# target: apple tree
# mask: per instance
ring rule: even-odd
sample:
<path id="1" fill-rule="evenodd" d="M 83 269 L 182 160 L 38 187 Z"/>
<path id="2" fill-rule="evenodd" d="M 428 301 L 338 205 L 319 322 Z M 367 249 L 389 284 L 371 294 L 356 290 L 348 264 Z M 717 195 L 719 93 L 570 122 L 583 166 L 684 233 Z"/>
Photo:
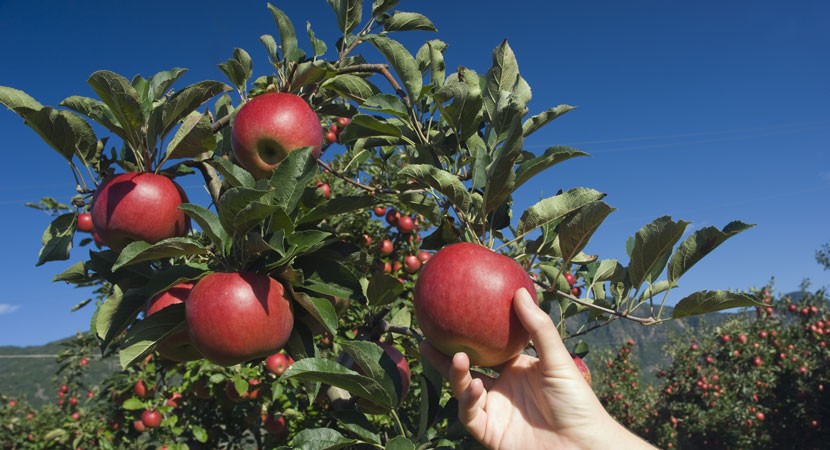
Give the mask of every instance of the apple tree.
<path id="1" fill-rule="evenodd" d="M 329 0 L 342 38 L 326 44 L 309 27 L 301 40 L 290 17 L 269 4 L 277 35 L 260 36 L 270 58 L 256 69 L 248 52 L 239 48 L 218 67 L 228 82 L 208 80 L 182 87 L 175 86 L 186 70 L 176 68 L 147 77 L 97 71 L 87 80 L 96 97 L 71 95 L 55 106 L 44 106 L 28 94 L 11 87 L 0 87 L 0 99 L 68 163 L 76 181 L 69 205 L 46 228 L 37 264 L 68 259 L 78 232 L 89 231 L 87 213 L 92 218 L 92 239 L 83 239 L 87 257 L 56 276 L 57 281 L 106 289 L 106 297 L 97 303 L 91 329 L 104 352 L 117 350 L 123 368 L 134 368 L 159 349 L 178 363 L 147 366 L 178 375 L 155 374 L 156 379 L 216 395 L 220 388 L 250 401 L 251 381 L 261 373 L 263 359 L 284 349 L 295 363 L 278 377 L 261 378 L 263 427 L 284 444 L 301 448 L 456 446 L 465 440 L 454 419 L 454 404 L 436 372 L 420 360 L 417 344 L 423 335 L 413 312 L 413 294 L 422 266 L 446 245 L 465 241 L 497 251 L 521 265 L 533 281 L 542 306 L 560 325 L 561 333 L 577 335 L 620 318 L 650 326 L 674 318 L 757 303 L 752 296 L 726 291 L 701 291 L 680 299 L 670 316 L 662 311 L 669 294 L 686 271 L 726 240 L 752 226 L 738 221 L 697 231 L 681 241 L 689 222 L 662 216 L 638 230 L 627 242 L 628 262 L 583 253 L 591 237 L 614 209 L 603 200 L 606 195 L 588 187 L 573 187 L 514 212 L 514 194 L 532 178 L 586 152 L 555 145 L 538 154 L 525 150 L 523 140 L 574 108 L 563 103 L 530 115 L 532 92 L 507 41 L 492 50 L 492 67 L 483 74 L 465 67 L 447 72 L 443 41 L 432 38 L 416 49 L 408 49 L 395 38 L 404 31 L 437 31 L 431 21 L 420 13 L 394 10 L 398 1 Z M 198 407 L 175 420 L 146 399 L 124 398 L 121 409 L 160 412 L 142 423 L 143 433 L 175 439 L 175 445 L 202 445 L 242 438 L 245 417 L 256 419 L 256 408 L 226 409 L 200 423 Z M 192 203 L 179 182 L 184 177 L 201 179 L 211 198 L 207 204 Z M 185 283 L 192 292 L 151 313 L 147 302 Z M 226 413 L 243 420 L 220 428 Z M 265 445 L 258 427 L 250 445 Z M 380 60 L 358 53 L 368 46 Z M 398 353 L 408 361 L 407 371 L 400 368 Z M 564 319 L 579 326 L 567 331 Z M 481 286 L 457 286 L 474 291 Z"/>

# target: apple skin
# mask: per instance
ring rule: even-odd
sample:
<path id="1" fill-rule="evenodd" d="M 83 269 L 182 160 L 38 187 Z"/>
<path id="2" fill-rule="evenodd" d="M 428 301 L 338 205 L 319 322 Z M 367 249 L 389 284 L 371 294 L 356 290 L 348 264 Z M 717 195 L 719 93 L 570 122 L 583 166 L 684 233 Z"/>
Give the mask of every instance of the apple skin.
<path id="1" fill-rule="evenodd" d="M 188 201 L 186 194 L 179 185 L 165 176 L 143 172 L 128 172 L 109 178 L 97 189 L 92 201 L 91 213 L 94 231 L 103 242 L 115 251 L 120 251 L 128 244 L 134 241 L 145 241 L 152 244 L 168 238 L 186 235 L 190 227 L 190 219 L 178 206 Z"/>
<path id="2" fill-rule="evenodd" d="M 76 226 L 78 231 L 89 233 L 93 233 L 94 229 L 92 219 L 92 215 L 86 212 L 78 214 L 77 219 L 77 224 Z"/>
<path id="3" fill-rule="evenodd" d="M 409 255 L 404 258 L 404 268 L 406 272 L 411 274 L 417 272 L 421 268 L 422 264 L 418 257 L 414 255 Z"/>
<path id="4" fill-rule="evenodd" d="M 592 378 L 590 370 L 587 365 L 582 358 L 572 353 L 571 356 L 580 373 L 588 384 L 592 386 Z"/>
<path id="5" fill-rule="evenodd" d="M 463 242 L 447 246 L 435 253 L 423 267 L 415 285 L 414 302 L 416 316 L 424 335 L 435 348 L 451 357 L 458 352 L 466 352 L 472 364 L 482 366 L 494 366 L 505 362 L 519 354 L 528 345 L 529 335 L 520 322 L 513 306 L 513 298 L 517 289 L 525 287 L 537 303 L 534 284 L 528 275 L 516 261 L 480 245 Z"/>
<path id="6" fill-rule="evenodd" d="M 380 245 L 379 248 L 379 253 L 382 255 L 386 256 L 391 255 L 394 250 L 394 244 L 389 240 L 383 240 Z"/>
<path id="7" fill-rule="evenodd" d="M 277 376 L 281 375 L 293 364 L 293 360 L 289 356 L 284 353 L 276 353 L 268 357 L 265 362 L 265 367 L 268 372 Z"/>
<path id="8" fill-rule="evenodd" d="M 263 424 L 266 432 L 274 436 L 278 440 L 283 440 L 287 438 L 289 433 L 286 423 L 285 417 L 281 415 L 273 415 L 269 414 L 263 418 Z"/>
<path id="9" fill-rule="evenodd" d="M 268 356 L 281 350 L 287 342 L 293 328 L 294 317 L 292 303 L 286 296 L 283 285 L 269 276 L 248 272 L 235 273 L 213 273 L 201 279 L 192 289 L 185 304 L 186 316 L 191 340 L 205 358 L 218 365 L 230 366 L 256 358 Z"/>
<path id="10" fill-rule="evenodd" d="M 232 151 L 237 162 L 257 179 L 268 178 L 288 154 L 304 147 L 313 147 L 312 154 L 315 158 L 319 158 L 323 142 L 323 132 L 318 116 L 303 98 L 289 93 L 268 93 L 253 98 L 240 108 L 235 117 L 232 128 Z"/>
<path id="11" fill-rule="evenodd" d="M 398 218 L 395 225 L 399 232 L 405 234 L 411 233 L 414 230 L 415 226 L 413 219 L 409 216 L 404 215 Z"/>
<path id="12" fill-rule="evenodd" d="M 163 358 L 178 362 L 183 362 L 201 359 L 202 355 L 199 351 L 193 344 L 190 338 L 187 327 L 170 335 L 157 344 L 156 349 Z M 145 310 L 145 316 L 150 316 L 170 305 L 184 303 L 191 291 L 194 285 L 193 283 L 181 283 L 148 300 Z"/>
<path id="13" fill-rule="evenodd" d="M 133 427 L 137 432 L 142 433 L 146 431 L 146 427 L 142 420 L 137 420 L 133 421 Z"/>
<path id="14" fill-rule="evenodd" d="M 162 421 L 162 417 L 161 413 L 154 409 L 150 409 L 144 411 L 141 415 L 141 422 L 148 428 L 156 428 L 160 425 Z"/>

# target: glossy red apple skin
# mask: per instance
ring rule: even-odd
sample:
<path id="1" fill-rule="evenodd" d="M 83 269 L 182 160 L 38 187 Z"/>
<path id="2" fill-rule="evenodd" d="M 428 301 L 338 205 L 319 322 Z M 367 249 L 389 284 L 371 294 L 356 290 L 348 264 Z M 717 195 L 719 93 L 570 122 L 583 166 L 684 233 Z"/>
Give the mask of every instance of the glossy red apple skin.
<path id="1" fill-rule="evenodd" d="M 83 232 L 89 233 L 93 233 L 94 229 L 91 214 L 87 212 L 78 214 L 77 219 L 77 230 Z"/>
<path id="2" fill-rule="evenodd" d="M 264 427 L 268 433 L 274 436 L 278 440 L 282 440 L 288 437 L 289 431 L 287 427 L 285 417 L 281 415 L 269 415 L 263 418 Z"/>
<path id="3" fill-rule="evenodd" d="M 407 273 L 411 274 L 417 272 L 421 268 L 422 264 L 418 257 L 414 255 L 409 255 L 404 258 L 404 267 Z"/>
<path id="4" fill-rule="evenodd" d="M 141 422 L 148 428 L 155 428 L 159 426 L 162 421 L 162 417 L 161 413 L 153 409 L 143 411 L 141 418 Z"/>
<path id="5" fill-rule="evenodd" d="M 99 187 L 93 197 L 91 211 L 94 231 L 104 243 L 114 250 L 119 251 L 132 241 L 143 241 L 154 243 L 168 238 L 186 235 L 190 227 L 190 219 L 178 206 L 188 201 L 186 194 L 179 185 L 165 176 L 143 172 L 128 172 L 111 177 Z"/>
<path id="6" fill-rule="evenodd" d="M 282 284 L 268 276 L 249 272 L 235 273 L 213 273 L 201 279 L 192 289 L 185 304 L 186 314 L 191 340 L 205 358 L 219 365 L 228 366 L 275 353 L 283 348 L 292 332 L 294 319 L 292 304 L 286 295 Z"/>
<path id="7" fill-rule="evenodd" d="M 415 226 L 413 219 L 409 216 L 403 215 L 397 221 L 395 225 L 399 232 L 406 234 L 410 233 L 414 230 Z"/>
<path id="8" fill-rule="evenodd" d="M 416 316 L 424 335 L 434 347 L 450 357 L 459 351 L 467 353 L 472 364 L 482 366 L 493 366 L 503 363 L 517 355 L 525 348 L 529 340 L 529 336 L 516 315 L 513 305 L 513 298 L 517 289 L 525 287 L 536 302 L 536 293 L 532 280 L 516 261 L 480 245 L 465 242 L 450 245 L 436 252 L 423 267 L 415 286 L 414 304 Z"/>
<path id="9" fill-rule="evenodd" d="M 592 386 L 592 376 L 589 368 L 582 358 L 576 355 L 571 354 L 572 358 L 580 373 L 588 384 Z"/>
<path id="10" fill-rule="evenodd" d="M 288 93 L 267 93 L 254 98 L 239 109 L 234 120 L 232 130 L 232 150 L 237 162 L 257 179 L 268 178 L 288 154 L 304 147 L 313 147 L 312 153 L 315 158 L 319 158 L 323 142 L 323 131 L 318 117 L 305 100 L 298 96 Z"/>
<path id="11" fill-rule="evenodd" d="M 272 374 L 279 376 L 283 374 L 293 363 L 292 359 L 284 353 L 276 353 L 268 357 L 265 362 L 265 366 L 267 371 Z"/>
<path id="12" fill-rule="evenodd" d="M 156 345 L 156 349 L 163 358 L 174 361 L 183 362 L 197 360 L 202 358 L 201 354 L 191 341 L 187 327 L 170 335 Z M 185 302 L 194 285 L 193 283 L 181 283 L 148 300 L 145 310 L 145 316 L 150 316 L 168 306 Z"/>

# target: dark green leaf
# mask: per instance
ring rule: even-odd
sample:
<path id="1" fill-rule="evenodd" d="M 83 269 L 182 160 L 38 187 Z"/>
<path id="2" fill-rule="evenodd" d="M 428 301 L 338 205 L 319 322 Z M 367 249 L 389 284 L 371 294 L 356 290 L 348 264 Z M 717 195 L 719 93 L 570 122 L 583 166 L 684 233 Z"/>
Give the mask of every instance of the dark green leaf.
<path id="1" fill-rule="evenodd" d="M 119 353 L 120 364 L 124 369 L 143 358 L 152 351 L 156 343 L 172 333 L 181 329 L 186 326 L 184 304 L 173 304 L 138 322 L 130 328 L 124 342 L 124 347 Z"/>
<path id="2" fill-rule="evenodd" d="M 391 303 L 401 296 L 404 290 L 404 286 L 397 278 L 387 274 L 378 272 L 370 277 L 369 281 L 365 284 L 364 295 L 367 299 L 370 306 L 382 306 Z"/>
<path id="3" fill-rule="evenodd" d="M 381 17 L 379 16 L 396 6 L 399 2 L 399 0 L 373 0 L 372 11 L 372 16 L 376 18 Z"/>
<path id="4" fill-rule="evenodd" d="M 296 61 L 302 57 L 302 53 L 298 48 L 298 43 L 295 28 L 286 14 L 269 3 L 268 8 L 271 12 L 278 28 L 283 56 L 285 61 Z"/>
<path id="5" fill-rule="evenodd" d="M 356 196 L 335 197 L 317 206 L 305 213 L 298 222 L 298 224 L 317 222 L 329 217 L 340 214 L 361 210 L 369 207 L 374 204 L 374 198 L 368 195 Z"/>
<path id="6" fill-rule="evenodd" d="M 384 56 L 390 64 L 400 79 L 410 100 L 415 101 L 419 100 L 423 81 L 421 73 L 418 69 L 418 65 L 414 58 L 402 44 L 389 38 L 378 35 L 371 35 L 365 39 L 374 45 Z"/>
<path id="7" fill-rule="evenodd" d="M 402 119 L 406 119 L 408 116 L 407 108 L 398 95 L 386 94 L 380 93 L 367 98 L 363 104 L 364 108 L 373 110 L 384 114 L 388 114 L 396 116 Z"/>
<path id="8" fill-rule="evenodd" d="M 19 114 L 18 110 L 39 110 L 44 106 L 23 91 L 9 87 L 4 86 L 0 86 L 0 104 Z"/>
<path id="9" fill-rule="evenodd" d="M 135 148 L 141 148 L 141 129 L 146 121 L 142 102 L 137 92 L 127 79 L 122 76 L 110 71 L 103 70 L 93 73 L 87 81 L 105 105 L 106 104 L 128 137 L 127 141 Z"/>
<path id="10" fill-rule="evenodd" d="M 134 321 L 137 315 L 144 307 L 148 297 L 143 289 L 130 289 L 124 294 L 119 287 L 115 285 L 112 293 L 99 307 L 94 319 L 96 333 L 101 342 L 102 349 L 106 349 L 112 342 L 117 337 Z"/>
<path id="11" fill-rule="evenodd" d="M 196 204 L 187 203 L 179 205 L 179 209 L 183 210 L 187 215 L 196 222 L 205 234 L 218 249 L 226 249 L 229 244 L 229 236 L 227 232 L 216 215 L 206 208 Z"/>
<path id="12" fill-rule="evenodd" d="M 59 216 L 53 220 L 44 232 L 42 236 L 42 242 L 43 246 L 40 251 L 36 265 L 39 266 L 50 261 L 67 260 L 72 246 L 72 240 L 74 235 L 75 225 L 75 213 L 67 213 Z"/>
<path id="13" fill-rule="evenodd" d="M 363 0 L 327 0 L 327 2 L 335 12 L 339 28 L 342 33 L 347 34 L 352 32 L 359 25 L 362 20 L 362 6 Z"/>
<path id="14" fill-rule="evenodd" d="M 520 113 L 515 110 L 515 106 L 506 109 L 512 117 L 507 133 L 507 137 L 493 155 L 493 160 L 487 168 L 487 183 L 484 190 L 484 212 L 488 213 L 501 205 L 513 192 L 515 188 L 516 174 L 514 170 L 515 163 L 521 154 L 522 140 L 520 122 Z"/>
<path id="15" fill-rule="evenodd" d="M 519 78 L 519 70 L 517 61 L 515 55 L 506 40 L 493 50 L 492 59 L 492 65 L 486 74 L 483 92 L 484 106 L 487 117 L 492 120 L 496 114 L 496 108 L 502 91 L 512 93 Z"/>
<path id="16" fill-rule="evenodd" d="M 468 213 L 471 202 L 471 198 L 467 189 L 457 176 L 441 169 L 427 164 L 410 164 L 402 169 L 399 173 L 399 176 L 407 178 L 414 178 L 418 181 L 434 189 L 442 194 L 460 211 L 464 213 Z"/>
<path id="17" fill-rule="evenodd" d="M 182 124 L 176 132 L 167 147 L 166 154 L 166 159 L 190 158 L 194 158 L 201 155 L 208 156 L 213 152 L 217 144 L 215 135 L 212 129 L 212 125 L 208 115 L 193 111 L 184 120 Z"/>
<path id="18" fill-rule="evenodd" d="M 277 64 L 279 60 L 278 49 L 276 42 L 272 36 L 267 34 L 260 36 L 259 40 L 265 47 L 269 55 L 269 59 L 273 66 Z"/>
<path id="19" fill-rule="evenodd" d="M 252 74 L 252 61 L 249 54 L 244 50 L 240 48 L 235 48 L 233 57 L 218 65 L 219 69 L 223 72 L 239 91 L 246 91 L 247 82 L 250 78 Z"/>
<path id="20" fill-rule="evenodd" d="M 539 227 L 552 222 L 558 221 L 588 204 L 601 199 L 606 195 L 595 190 L 587 188 L 574 188 L 566 192 L 552 197 L 546 198 L 524 211 L 519 222 L 517 231 L 519 235 L 524 235 Z"/>
<path id="21" fill-rule="evenodd" d="M 215 158 L 207 162 L 212 166 L 219 171 L 225 181 L 233 188 L 238 187 L 253 188 L 256 183 L 256 181 L 250 173 L 241 167 L 223 158 Z"/>
<path id="22" fill-rule="evenodd" d="M 401 386 L 400 376 L 395 365 L 380 346 L 375 343 L 366 341 L 345 341 L 341 344 L 344 351 L 352 358 L 362 374 L 371 378 L 379 383 L 385 390 L 390 399 L 394 399 L 393 404 L 397 404 L 398 392 L 400 392 Z M 389 374 L 395 375 L 398 380 L 393 380 Z"/>
<path id="23" fill-rule="evenodd" d="M 74 264 L 60 274 L 56 275 L 53 279 L 54 282 L 63 281 L 69 283 L 81 283 L 89 281 L 89 277 L 84 260 Z"/>
<path id="24" fill-rule="evenodd" d="M 320 324 L 324 326 L 327 331 L 333 335 L 337 334 L 338 319 L 337 314 L 332 304 L 329 300 L 321 298 L 313 297 L 301 292 L 294 292 L 294 300 L 310 313 Z"/>
<path id="25" fill-rule="evenodd" d="M 446 66 L 443 53 L 448 47 L 445 42 L 435 39 L 427 42 L 420 48 L 416 55 L 416 59 L 419 69 L 423 74 L 428 69 L 430 72 L 430 82 L 437 87 L 443 86 L 446 70 Z"/>
<path id="26" fill-rule="evenodd" d="M 664 269 L 672 249 L 682 236 L 689 222 L 681 221 L 674 222 L 669 216 L 663 216 L 640 229 L 635 235 L 634 243 L 631 253 L 631 259 L 628 269 L 631 282 L 634 287 L 638 287 L 645 281 L 653 282 Z"/>
<path id="27" fill-rule="evenodd" d="M 339 411 L 335 410 L 330 412 L 331 416 L 335 418 L 342 429 L 351 433 L 366 441 L 377 444 L 380 444 L 380 436 L 374 424 L 368 420 L 364 414 L 353 410 L 345 410 Z"/>
<path id="28" fill-rule="evenodd" d="M 515 188 L 517 188 L 533 177 L 545 170 L 559 163 L 572 158 L 582 156 L 587 156 L 588 154 L 577 149 L 563 146 L 555 146 L 547 148 L 543 155 L 526 160 L 521 162 L 516 171 L 516 177 Z"/>
<path id="29" fill-rule="evenodd" d="M 576 344 L 572 353 L 581 358 L 584 358 L 589 352 L 589 345 L 583 341 L 580 341 L 580 342 Z"/>
<path id="30" fill-rule="evenodd" d="M 324 41 L 316 37 L 316 36 L 311 27 L 310 22 L 307 22 L 307 31 L 312 47 L 315 57 L 323 56 L 327 52 L 327 47 Z"/>
<path id="31" fill-rule="evenodd" d="M 386 32 L 417 30 L 431 31 L 436 32 L 437 30 L 432 22 L 425 16 L 419 13 L 395 11 L 393 14 L 380 21 Z"/>
<path id="32" fill-rule="evenodd" d="M 533 116 L 523 123 L 523 135 L 526 137 L 560 116 L 576 108 L 569 105 L 562 104 L 547 110 L 539 114 Z"/>
<path id="33" fill-rule="evenodd" d="M 107 105 L 98 100 L 86 97 L 76 96 L 72 96 L 63 100 L 60 105 L 71 109 L 91 119 L 97 123 L 103 126 L 123 139 L 128 140 L 129 138 Z"/>
<path id="34" fill-rule="evenodd" d="M 369 98 L 374 96 L 380 93 L 380 89 L 364 78 L 350 74 L 340 74 L 329 79 L 322 83 L 321 88 L 331 90 L 335 92 L 339 95 L 353 100 L 361 104 Z"/>
<path id="35" fill-rule="evenodd" d="M 305 61 L 297 65 L 289 84 L 289 91 L 298 91 L 304 87 L 318 83 L 327 78 L 333 77 L 336 72 L 329 63 L 322 61 Z"/>
<path id="36" fill-rule="evenodd" d="M 695 264 L 729 238 L 755 226 L 738 221 L 734 221 L 725 226 L 723 230 L 719 230 L 715 227 L 705 227 L 695 232 L 686 239 L 681 244 L 671 258 L 668 267 L 668 279 L 673 282 L 678 279 Z"/>
<path id="37" fill-rule="evenodd" d="M 291 152 L 279 165 L 270 178 L 270 184 L 274 189 L 274 203 L 290 214 L 295 210 L 305 188 L 317 172 L 317 165 L 315 160 L 312 156 L 312 150 L 310 146 Z"/>
<path id="38" fill-rule="evenodd" d="M 306 358 L 296 362 L 283 374 L 283 378 L 295 378 L 299 380 L 324 383 L 344 389 L 357 396 L 362 397 L 379 404 L 388 407 L 392 406 L 392 400 L 380 384 L 373 379 L 362 375 L 339 364 L 333 360 L 321 358 Z"/>
<path id="39" fill-rule="evenodd" d="M 457 73 L 450 76 L 439 90 L 434 95 L 438 106 L 441 110 L 443 119 L 447 120 L 457 133 L 459 140 L 466 141 L 476 134 L 483 116 L 483 101 L 479 75 L 473 70 L 461 67 Z M 453 100 L 449 105 L 444 105 L 448 100 Z"/>
<path id="40" fill-rule="evenodd" d="M 741 293 L 725 291 L 698 291 L 680 300 L 673 310 L 672 317 L 674 319 L 724 310 L 734 308 L 762 305 L 763 304 L 751 296 Z"/>
<path id="41" fill-rule="evenodd" d="M 314 428 L 310 429 L 304 429 L 294 436 L 292 448 L 300 450 L 334 450 L 347 447 L 355 444 L 359 441 L 345 437 L 336 430 L 328 428 Z M 330 3 L 336 0 L 329 0 Z"/>
<path id="42" fill-rule="evenodd" d="M 152 101 L 162 98 L 176 81 L 187 72 L 187 69 L 177 68 L 159 72 L 149 79 L 149 86 L 148 90 L 150 105 L 152 105 Z M 144 110 L 149 112 L 149 107 Z"/>
<path id="43" fill-rule="evenodd" d="M 587 244 L 593 234 L 609 214 L 615 210 L 603 201 L 596 201 L 588 204 L 581 208 L 574 214 L 561 223 L 558 228 L 559 246 L 562 257 L 567 262 L 577 255 Z"/>
<path id="44" fill-rule="evenodd" d="M 217 81 L 212 81 L 208 80 L 199 82 L 188 86 L 177 92 L 168 100 L 160 106 L 155 108 L 153 112 L 153 120 L 154 130 L 160 136 L 164 136 L 180 121 L 207 101 L 218 94 L 227 91 L 230 87 Z"/>
<path id="45" fill-rule="evenodd" d="M 26 125 L 33 129 L 45 142 L 63 156 L 66 160 L 71 162 L 73 155 L 77 154 L 79 158 L 88 161 L 92 161 L 96 159 L 98 148 L 98 141 L 92 128 L 87 122 L 72 112 L 63 110 L 57 110 L 50 107 L 44 107 L 38 110 L 28 110 L 21 107 L 16 110 L 25 120 Z"/>
<path id="46" fill-rule="evenodd" d="M 351 124 L 345 128 L 340 136 L 341 142 L 348 143 L 360 138 L 386 136 L 398 137 L 402 135 L 401 129 L 385 120 L 379 119 L 373 116 L 362 114 L 358 114 L 352 118 Z"/>
<path id="47" fill-rule="evenodd" d="M 141 241 L 132 242 L 122 250 L 112 269 L 114 271 L 126 266 L 140 262 L 173 257 L 182 256 L 198 255 L 208 253 L 208 249 L 196 240 L 188 237 L 175 237 L 166 239 L 154 244 Z"/>

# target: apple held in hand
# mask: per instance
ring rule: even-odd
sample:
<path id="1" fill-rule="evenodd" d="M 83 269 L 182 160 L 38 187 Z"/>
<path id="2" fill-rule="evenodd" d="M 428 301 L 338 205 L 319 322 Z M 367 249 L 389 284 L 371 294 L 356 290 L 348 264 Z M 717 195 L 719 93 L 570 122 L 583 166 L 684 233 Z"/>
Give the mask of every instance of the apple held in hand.
<path id="1" fill-rule="evenodd" d="M 269 178 L 280 162 L 291 152 L 306 147 L 313 147 L 312 153 L 315 158 L 319 158 L 323 142 L 323 133 L 319 118 L 304 99 L 296 95 L 288 93 L 268 93 L 253 98 L 238 110 L 232 128 L 232 151 L 237 162 L 257 179 Z"/>
<path id="2" fill-rule="evenodd" d="M 571 356 L 580 373 L 588 384 L 592 386 L 592 378 L 591 373 L 589 368 L 582 358 L 572 353 Z"/>
<path id="3" fill-rule="evenodd" d="M 205 358 L 219 365 L 230 366 L 259 357 L 264 357 L 277 352 L 284 347 L 292 331 L 294 319 L 291 302 L 286 296 L 283 285 L 268 276 L 249 272 L 236 273 L 213 273 L 201 279 L 193 288 L 185 304 L 187 321 L 191 340 Z"/>
<path id="4" fill-rule="evenodd" d="M 156 349 L 163 358 L 174 361 L 183 362 L 201 359 L 202 356 L 198 349 L 194 346 L 189 336 L 188 330 L 186 328 L 169 335 L 156 345 Z M 148 301 L 145 310 L 145 316 L 149 317 L 157 312 L 170 305 L 184 303 L 193 287 L 193 283 L 181 283 L 154 297 Z"/>
<path id="5" fill-rule="evenodd" d="M 435 253 L 423 267 L 415 286 L 414 303 L 416 316 L 424 335 L 434 347 L 450 357 L 457 352 L 466 352 L 472 364 L 483 366 L 493 366 L 503 363 L 517 355 L 526 347 L 530 337 L 513 309 L 513 298 L 517 289 L 524 287 L 536 301 L 536 293 L 532 280 L 516 261 L 480 245 L 465 242 L 450 245 Z"/>
<path id="6" fill-rule="evenodd" d="M 154 243 L 170 237 L 184 236 L 190 228 L 190 219 L 178 206 L 188 201 L 185 193 L 177 184 L 165 176 L 143 172 L 130 172 L 117 175 L 107 180 L 97 189 L 92 201 L 91 214 L 95 233 L 103 242 L 115 251 L 119 251 L 132 241 L 143 241 Z"/>

